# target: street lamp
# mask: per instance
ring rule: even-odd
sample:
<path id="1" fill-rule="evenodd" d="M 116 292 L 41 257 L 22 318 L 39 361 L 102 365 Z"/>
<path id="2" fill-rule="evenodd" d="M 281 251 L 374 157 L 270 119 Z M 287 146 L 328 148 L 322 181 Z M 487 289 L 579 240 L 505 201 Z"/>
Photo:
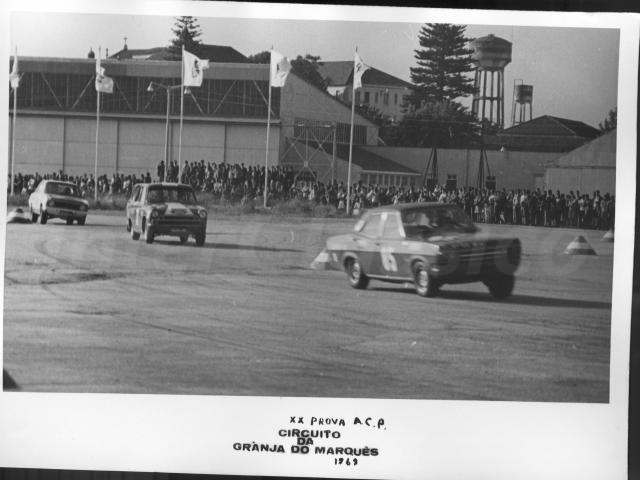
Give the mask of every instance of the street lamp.
<path id="1" fill-rule="evenodd" d="M 165 90 L 167 94 L 166 124 L 165 129 L 165 156 L 164 180 L 166 183 L 169 169 L 169 156 L 168 152 L 169 140 L 169 125 L 171 102 L 171 92 L 176 89 L 180 89 L 183 85 L 165 85 L 157 82 L 151 81 L 147 88 L 147 92 L 154 92 L 156 88 L 160 88 Z"/>

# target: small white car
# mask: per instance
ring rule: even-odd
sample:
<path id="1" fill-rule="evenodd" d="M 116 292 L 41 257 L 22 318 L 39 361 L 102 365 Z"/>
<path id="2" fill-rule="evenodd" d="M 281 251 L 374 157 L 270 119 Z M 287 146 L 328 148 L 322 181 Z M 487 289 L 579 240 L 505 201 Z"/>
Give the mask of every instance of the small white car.
<path id="1" fill-rule="evenodd" d="M 31 218 L 34 223 L 38 221 L 42 224 L 46 224 L 48 219 L 53 218 L 60 218 L 66 220 L 67 225 L 71 225 L 75 219 L 79 225 L 84 225 L 89 207 L 88 201 L 82 198 L 79 188 L 74 184 L 69 182 L 54 180 L 42 180 L 29 198 L 28 205 L 31 214 Z"/>

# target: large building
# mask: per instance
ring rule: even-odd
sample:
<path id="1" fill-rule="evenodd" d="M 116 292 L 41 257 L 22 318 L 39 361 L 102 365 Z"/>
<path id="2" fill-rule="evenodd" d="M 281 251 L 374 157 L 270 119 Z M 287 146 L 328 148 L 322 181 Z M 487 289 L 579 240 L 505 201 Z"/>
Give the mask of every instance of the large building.
<path id="1" fill-rule="evenodd" d="M 17 92 L 17 116 L 15 136 L 15 172 L 42 173 L 63 170 L 70 174 L 93 173 L 96 139 L 97 94 L 94 87 L 95 59 L 20 57 L 20 70 L 23 76 Z M 98 174 L 154 172 L 158 163 L 165 158 L 165 148 L 169 159 L 178 159 L 180 104 L 180 61 L 152 60 L 147 58 L 113 59 L 101 60 L 107 75 L 114 79 L 114 94 L 101 94 L 98 158 Z M 185 94 L 181 156 L 182 160 L 238 163 L 265 165 L 269 65 L 228 62 L 214 63 L 204 73 L 203 86 L 191 89 Z M 338 145 L 349 143 L 351 114 L 349 107 L 290 73 L 285 87 L 272 89 L 272 109 L 268 151 L 269 165 L 275 165 L 287 160 L 298 168 L 313 166 L 307 155 L 310 141 L 328 127 L 331 131 L 330 143 Z M 378 127 L 356 114 L 354 143 L 358 145 L 376 145 Z M 333 166 L 325 161 L 312 173 L 324 181 L 330 176 Z M 147 53 L 129 50 L 133 57 Z M 157 85 L 172 86 L 168 101 L 167 89 Z M 10 95 L 10 115 L 13 109 L 13 95 Z M 169 104 L 169 121 L 166 115 Z"/>

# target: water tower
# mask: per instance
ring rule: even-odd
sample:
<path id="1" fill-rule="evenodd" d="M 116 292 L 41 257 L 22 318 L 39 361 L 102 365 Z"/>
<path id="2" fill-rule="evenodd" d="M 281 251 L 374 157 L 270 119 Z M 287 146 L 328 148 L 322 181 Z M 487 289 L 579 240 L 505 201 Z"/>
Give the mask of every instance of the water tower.
<path id="1" fill-rule="evenodd" d="M 512 119 L 511 124 L 516 125 L 527 121 L 527 105 L 528 107 L 529 116 L 528 120 L 532 120 L 532 108 L 533 86 L 524 84 L 522 80 L 519 79 L 514 81 L 514 89 L 512 109 Z"/>
<path id="2" fill-rule="evenodd" d="M 504 69 L 511 61 L 512 43 L 490 34 L 487 36 L 479 38 L 470 43 L 473 49 L 472 60 L 476 67 L 474 86 L 474 93 L 472 105 L 472 113 L 481 121 L 486 119 L 491 124 L 503 129 L 504 125 Z"/>

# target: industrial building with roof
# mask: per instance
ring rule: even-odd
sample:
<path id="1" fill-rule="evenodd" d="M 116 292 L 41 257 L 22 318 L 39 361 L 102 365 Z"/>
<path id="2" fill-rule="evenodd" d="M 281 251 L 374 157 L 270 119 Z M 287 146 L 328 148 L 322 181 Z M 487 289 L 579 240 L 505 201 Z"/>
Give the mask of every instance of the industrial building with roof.
<path id="1" fill-rule="evenodd" d="M 22 79 L 17 92 L 17 109 L 15 161 L 17 173 L 46 173 L 62 170 L 71 175 L 93 172 L 96 130 L 95 59 L 20 57 Z M 174 87 L 180 85 L 180 60 L 165 60 L 171 56 L 167 48 L 133 49 L 126 47 L 102 61 L 106 74 L 114 79 L 114 93 L 101 95 L 98 174 L 155 172 L 157 164 L 167 156 L 171 161 L 178 158 L 180 103 L 179 87 L 169 96 L 164 89 L 147 89 L 152 82 Z M 252 63 L 243 54 L 228 46 L 204 45 L 202 57 L 210 60 L 211 68 L 205 70 L 202 87 L 191 87 L 185 95 L 181 159 L 189 161 L 223 162 L 265 165 L 269 65 Z M 291 73 L 284 87 L 272 89 L 272 106 L 268 153 L 269 165 L 290 165 L 300 178 L 321 181 L 346 181 L 348 169 L 353 62 L 324 62 L 320 71 L 329 84 L 327 93 Z M 482 180 L 499 188 L 547 188 L 549 180 L 547 167 L 556 159 L 598 137 L 598 130 L 578 121 L 544 115 L 484 137 L 488 169 L 480 169 L 481 149 L 438 149 L 439 166 L 437 183 L 457 187 L 477 185 L 479 172 L 487 176 Z M 352 181 L 384 186 L 419 185 L 427 176 L 426 167 L 431 149 L 380 146 L 377 126 L 365 118 L 355 114 Z M 374 68 L 364 72 L 360 99 L 390 115 L 394 114 L 410 90 L 410 84 Z M 169 121 L 165 120 L 168 102 L 170 109 Z M 10 95 L 10 115 L 14 96 Z"/>

